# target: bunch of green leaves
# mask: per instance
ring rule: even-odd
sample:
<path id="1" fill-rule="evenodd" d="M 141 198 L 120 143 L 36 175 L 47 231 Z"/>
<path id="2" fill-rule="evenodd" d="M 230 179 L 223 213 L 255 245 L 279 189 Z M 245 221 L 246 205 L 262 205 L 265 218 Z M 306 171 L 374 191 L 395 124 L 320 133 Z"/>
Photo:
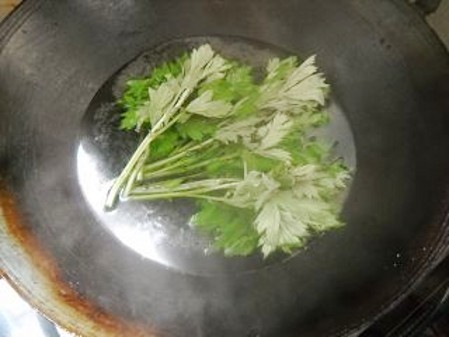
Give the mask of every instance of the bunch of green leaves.
<path id="1" fill-rule="evenodd" d="M 269 60 L 265 78 L 257 82 L 250 66 L 221 57 L 206 44 L 179 58 L 153 70 L 148 78 L 130 81 L 119 103 L 124 110 L 121 128 L 145 133 L 145 137 L 113 185 L 107 197 L 106 206 L 112 208 L 119 194 L 122 200 L 147 200 L 181 198 L 194 198 L 198 200 L 198 212 L 194 217 L 194 223 L 214 238 L 215 246 L 227 255 L 248 255 L 260 248 L 265 257 L 279 250 L 289 253 L 296 248 L 302 247 L 313 234 L 341 226 L 339 218 L 339 196 L 344 189 L 349 178 L 348 170 L 341 161 L 331 157 L 331 148 L 309 136 L 311 129 L 324 125 L 330 121 L 324 107 L 329 90 L 323 75 L 319 73 L 313 56 L 300 64 L 296 57 Z"/>
<path id="2" fill-rule="evenodd" d="M 125 112 L 122 115 L 121 128 L 125 130 L 134 130 L 138 122 L 138 110 L 149 98 L 149 88 L 156 88 L 164 82 L 166 81 L 166 75 L 177 76 L 182 72 L 182 67 L 189 55 L 185 54 L 171 62 L 166 62 L 151 71 L 150 76 L 137 79 L 132 79 L 126 82 L 126 88 L 121 98 L 118 102 Z"/>

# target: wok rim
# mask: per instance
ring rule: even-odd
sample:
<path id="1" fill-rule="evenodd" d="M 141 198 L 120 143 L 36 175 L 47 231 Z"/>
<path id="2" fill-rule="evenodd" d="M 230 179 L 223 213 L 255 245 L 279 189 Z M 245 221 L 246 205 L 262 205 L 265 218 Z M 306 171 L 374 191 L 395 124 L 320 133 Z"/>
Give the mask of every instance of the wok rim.
<path id="1" fill-rule="evenodd" d="M 78 307 L 74 307 L 53 297 L 56 289 L 45 289 L 45 282 L 54 288 L 56 284 L 35 264 L 26 247 L 9 233 L 9 226 L 3 200 L 5 196 L 3 191 L 0 195 L 0 238 L 8 240 L 8 248 L 3 243 L 0 252 L 11 250 L 7 260 L 3 252 L 0 256 L 0 275 L 32 306 L 49 319 L 68 331 L 88 336 L 111 336 L 118 331 L 113 330 L 101 332 L 104 327 L 95 316 L 96 311 L 82 313 Z M 442 202 L 445 206 L 443 211 L 435 216 L 442 230 L 435 238 L 426 256 L 422 256 L 416 263 L 416 267 L 407 283 L 404 283 L 396 295 L 392 297 L 372 315 L 353 323 L 349 326 L 342 326 L 338 332 L 334 332 L 331 336 L 337 337 L 360 333 L 389 312 L 423 281 L 429 274 L 446 256 L 449 252 L 449 191 L 447 191 L 446 196 Z M 0 55 L 10 39 L 34 12 L 38 10 L 45 0 L 27 0 L 18 5 L 9 16 L 3 20 L 0 26 Z M 391 3 L 398 9 L 397 13 L 412 20 L 413 26 L 418 32 L 427 38 L 435 52 L 444 55 L 449 70 L 449 52 L 435 33 L 425 20 L 424 16 L 420 15 L 411 5 L 401 0 L 392 0 Z M 30 267 L 28 272 L 43 282 L 44 288 L 41 294 L 34 293 L 31 286 L 23 281 L 8 258 L 16 257 L 16 261 Z M 73 317 L 64 313 L 64 309 L 76 313 L 76 317 L 81 319 L 82 324 L 77 324 Z M 160 336 L 146 330 L 139 334 L 134 336 Z M 77 315 L 85 315 L 83 319 Z M 109 319 L 116 319 L 110 315 Z M 39 288 L 38 281 L 35 286 Z M 86 321 L 92 323 L 85 325 Z M 111 320 L 108 324 L 114 324 Z"/>

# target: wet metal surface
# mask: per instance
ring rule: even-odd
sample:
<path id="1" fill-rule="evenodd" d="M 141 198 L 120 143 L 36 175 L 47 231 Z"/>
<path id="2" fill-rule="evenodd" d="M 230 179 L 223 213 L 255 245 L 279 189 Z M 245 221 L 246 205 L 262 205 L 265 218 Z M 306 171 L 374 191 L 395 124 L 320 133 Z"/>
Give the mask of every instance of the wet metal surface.
<path id="1" fill-rule="evenodd" d="M 0 115 L 0 174 L 7 192 L 2 193 L 2 209 L 0 258 L 12 280 L 34 305 L 66 327 L 89 336 L 239 336 L 281 337 L 343 335 L 361 329 L 411 288 L 442 251 L 447 239 L 447 228 L 445 224 L 449 137 L 448 55 L 419 16 L 401 1 L 283 1 L 160 1 L 29 1 L 35 5 L 24 23 L 1 43 L 0 72 Z M 95 152 L 88 140 L 101 142 L 108 133 L 86 133 L 89 127 L 95 127 L 88 110 L 96 94 L 119 69 L 144 52 L 153 50 L 164 43 L 193 36 L 228 36 L 258 41 L 298 55 L 318 54 L 318 62 L 331 82 L 336 103 L 352 131 L 357 155 L 357 172 L 342 214 L 348 223 L 344 229 L 320 237 L 292 258 L 261 262 L 257 256 L 234 263 L 219 257 L 205 257 L 197 242 L 178 240 L 175 249 L 186 252 L 184 256 L 164 253 L 160 246 L 137 248 L 129 211 L 118 209 L 110 214 L 101 212 L 97 184 L 107 184 L 124 160 L 106 148 Z M 139 223 L 154 234 L 182 228 L 191 211 L 188 205 L 174 204 L 135 205 L 131 215 L 150 219 Z M 109 166 L 108 175 L 96 177 L 95 172 L 105 173 L 97 165 Z M 107 220 L 121 213 L 119 221 Z M 157 217 L 166 222 L 161 230 Z M 127 146 L 113 151 L 130 151 Z M 189 262 L 178 262 L 193 255 Z"/>

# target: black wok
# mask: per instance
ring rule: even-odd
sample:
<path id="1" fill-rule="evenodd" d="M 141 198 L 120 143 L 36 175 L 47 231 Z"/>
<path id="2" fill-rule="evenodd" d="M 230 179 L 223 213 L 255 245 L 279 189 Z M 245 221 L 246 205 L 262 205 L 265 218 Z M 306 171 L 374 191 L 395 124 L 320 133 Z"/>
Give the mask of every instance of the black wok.
<path id="1" fill-rule="evenodd" d="M 423 279 L 444 255 L 448 248 L 449 136 L 449 55 L 416 9 L 402 0 L 256 0 L 167 0 L 93 0 L 59 1 L 27 0 L 0 28 L 0 263 L 12 284 L 37 308 L 54 321 L 84 336 L 235 336 L 250 337 L 343 336 L 358 334 L 394 306 Z M 186 224 L 193 206 L 186 201 L 126 204 L 107 214 L 99 207 L 103 189 L 125 163 L 137 139 L 116 129 L 120 112 L 109 104 L 122 86 L 126 75 L 139 74 L 188 47 L 206 41 L 227 54 L 258 64 L 272 54 L 318 55 L 317 61 L 332 85 L 332 107 L 337 123 L 332 132 L 341 144 L 341 150 L 356 170 L 342 214 L 348 226 L 313 240 L 308 247 L 289 258 L 281 256 L 265 261 L 258 256 L 228 259 L 217 253 L 205 254 L 202 239 Z"/>

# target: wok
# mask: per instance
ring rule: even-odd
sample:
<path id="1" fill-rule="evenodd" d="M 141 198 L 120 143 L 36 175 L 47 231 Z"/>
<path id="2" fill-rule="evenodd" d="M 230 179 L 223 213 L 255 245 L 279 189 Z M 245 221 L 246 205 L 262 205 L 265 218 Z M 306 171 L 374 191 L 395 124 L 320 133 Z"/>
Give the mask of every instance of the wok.
<path id="1" fill-rule="evenodd" d="M 401 0 L 259 0 L 193 0 L 187 1 L 123 0 L 91 0 L 61 1 L 27 0 L 0 28 L 0 209 L 0 262 L 9 280 L 24 297 L 50 319 L 82 336 L 243 336 L 248 337 L 347 336 L 359 333 L 401 301 L 445 255 L 448 246 L 449 136 L 449 55 L 415 7 Z M 186 223 L 193 206 L 185 201 L 123 204 L 110 213 L 100 208 L 103 189 L 125 163 L 137 139 L 116 129 L 120 113 L 110 104 L 128 75 L 143 73 L 162 60 L 206 40 L 225 54 L 257 64 L 274 54 L 318 55 L 317 62 L 332 84 L 332 109 L 336 122 L 332 132 L 341 145 L 341 151 L 355 167 L 355 174 L 341 214 L 348 226 L 317 238 L 291 257 L 278 256 L 265 261 L 257 255 L 247 258 L 225 258 L 217 253 L 205 253 L 203 239 Z"/>

